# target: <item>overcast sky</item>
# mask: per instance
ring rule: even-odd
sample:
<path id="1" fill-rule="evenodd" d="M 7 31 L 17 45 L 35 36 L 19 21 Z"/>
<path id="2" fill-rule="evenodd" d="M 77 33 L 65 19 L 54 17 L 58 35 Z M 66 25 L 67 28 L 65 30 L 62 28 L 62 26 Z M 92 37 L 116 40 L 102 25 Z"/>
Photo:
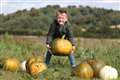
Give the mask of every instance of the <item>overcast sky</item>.
<path id="1" fill-rule="evenodd" d="M 18 10 L 28 9 L 29 11 L 32 7 L 36 8 L 45 7 L 47 5 L 59 5 L 63 7 L 65 7 L 69 5 L 74 5 L 78 6 L 80 5 L 84 6 L 88 6 L 87 5 L 91 7 L 95 7 L 108 9 L 119 10 L 120 12 L 120 0 L 0 0 L 0 13 L 9 14 L 7 13 L 12 13 Z"/>

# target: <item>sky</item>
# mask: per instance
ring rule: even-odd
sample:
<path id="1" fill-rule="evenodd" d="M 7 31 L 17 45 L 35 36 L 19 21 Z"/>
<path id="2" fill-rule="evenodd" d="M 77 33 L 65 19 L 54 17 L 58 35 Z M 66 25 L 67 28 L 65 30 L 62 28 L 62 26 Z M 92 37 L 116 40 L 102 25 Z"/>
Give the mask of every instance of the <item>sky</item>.
<path id="1" fill-rule="evenodd" d="M 3 13 L 3 14 L 7 14 L 12 13 L 18 10 L 22 10 L 25 9 L 30 10 L 32 7 L 37 8 L 44 7 L 48 5 L 60 5 L 62 7 L 66 7 L 70 5 L 73 5 L 80 6 L 78 5 L 87 6 L 101 8 L 109 9 L 118 10 L 120 11 L 120 0 L 0 0 L 0 14 Z"/>

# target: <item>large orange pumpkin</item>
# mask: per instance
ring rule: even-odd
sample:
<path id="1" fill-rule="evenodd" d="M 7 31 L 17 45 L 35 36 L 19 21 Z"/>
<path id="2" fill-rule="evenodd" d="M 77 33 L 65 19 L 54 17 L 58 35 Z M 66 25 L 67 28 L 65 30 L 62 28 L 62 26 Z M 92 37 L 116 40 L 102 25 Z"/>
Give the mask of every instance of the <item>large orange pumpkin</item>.
<path id="1" fill-rule="evenodd" d="M 20 62 L 15 58 L 9 58 L 5 60 L 3 67 L 5 70 L 13 71 L 17 71 L 19 68 Z"/>
<path id="2" fill-rule="evenodd" d="M 77 76 L 84 79 L 89 79 L 93 78 L 93 70 L 90 65 L 86 62 L 84 62 L 82 63 L 77 66 L 76 67 L 73 72 L 75 76 Z"/>
<path id="3" fill-rule="evenodd" d="M 95 59 L 91 59 L 87 61 L 91 66 L 93 68 L 94 72 L 94 77 L 99 77 L 99 73 L 100 71 L 105 65 L 104 61 Z"/>
<path id="4" fill-rule="evenodd" d="M 58 38 L 60 39 L 56 39 L 52 42 L 51 49 L 53 54 L 59 56 L 68 56 L 70 53 L 72 49 L 72 45 L 70 41 L 66 39 L 62 38 Z"/>

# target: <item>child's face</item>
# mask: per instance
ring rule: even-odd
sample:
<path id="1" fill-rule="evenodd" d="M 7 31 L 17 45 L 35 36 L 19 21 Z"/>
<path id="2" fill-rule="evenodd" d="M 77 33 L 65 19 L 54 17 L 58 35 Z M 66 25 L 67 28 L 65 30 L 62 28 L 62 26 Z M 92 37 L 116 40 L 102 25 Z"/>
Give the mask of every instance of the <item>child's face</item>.
<path id="1" fill-rule="evenodd" d="M 60 25 L 64 25 L 65 23 L 68 19 L 68 17 L 66 13 L 59 13 L 57 16 L 57 20 Z"/>

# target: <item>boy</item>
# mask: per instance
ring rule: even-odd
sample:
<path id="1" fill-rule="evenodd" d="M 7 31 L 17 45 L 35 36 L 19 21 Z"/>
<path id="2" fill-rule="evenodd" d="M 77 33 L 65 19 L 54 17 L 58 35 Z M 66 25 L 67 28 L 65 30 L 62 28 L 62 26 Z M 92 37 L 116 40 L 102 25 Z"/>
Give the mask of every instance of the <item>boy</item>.
<path id="1" fill-rule="evenodd" d="M 46 56 L 45 62 L 48 66 L 49 65 L 52 54 L 51 49 L 50 51 L 51 45 L 51 43 L 54 39 L 59 38 L 61 38 L 64 34 L 65 36 L 65 38 L 69 40 L 72 44 L 72 50 L 70 54 L 70 56 L 68 56 L 71 66 L 73 69 L 76 65 L 75 64 L 74 54 L 75 46 L 75 41 L 74 41 L 72 32 L 70 27 L 71 27 L 68 22 L 68 16 L 67 11 L 60 9 L 62 10 L 58 10 L 56 14 L 56 18 L 52 24 L 51 24 L 47 37 L 46 43 L 48 50 Z"/>

